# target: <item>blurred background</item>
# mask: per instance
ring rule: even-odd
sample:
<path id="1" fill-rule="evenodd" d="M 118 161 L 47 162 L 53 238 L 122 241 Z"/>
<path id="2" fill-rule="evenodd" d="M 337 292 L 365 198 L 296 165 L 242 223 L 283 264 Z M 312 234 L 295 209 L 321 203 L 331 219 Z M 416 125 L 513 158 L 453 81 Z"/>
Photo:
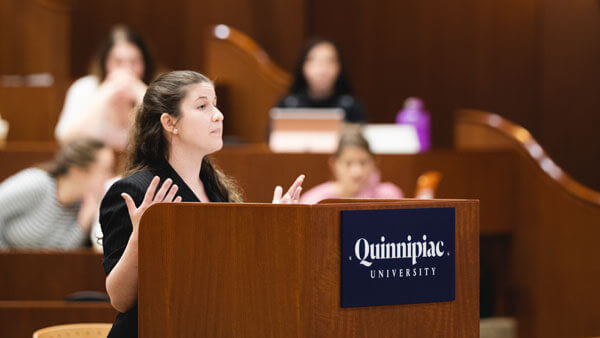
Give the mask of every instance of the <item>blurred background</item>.
<path id="1" fill-rule="evenodd" d="M 599 108 L 600 48 L 600 3 L 595 0 L 527 0 L 389 1 L 279 0 L 161 1 L 154 0 L 90 1 L 29 0 L 17 1 L 2 0 L 0 4 L 0 74 L 51 72 L 57 83 L 73 80 L 85 75 L 96 47 L 114 24 L 126 24 L 140 33 L 151 45 L 160 65 L 168 69 L 193 69 L 203 72 L 205 38 L 209 24 L 227 24 L 253 38 L 277 64 L 287 71 L 292 72 L 302 45 L 311 36 L 329 37 L 339 45 L 357 96 L 363 100 L 369 112 L 369 122 L 390 122 L 401 107 L 404 97 L 415 96 L 423 98 L 432 116 L 432 134 L 434 147 L 450 147 L 452 140 L 452 112 L 459 108 L 475 108 L 497 113 L 527 128 L 560 166 L 580 182 L 600 190 L 600 176 L 597 169 L 600 159 L 600 143 L 595 140 L 600 120 Z M 41 22 L 30 8 L 37 2 L 49 7 L 62 18 L 59 25 Z M 45 24 L 53 29 L 38 33 L 34 28 Z M 57 102 L 55 109 L 57 115 L 63 102 Z"/>
<path id="2" fill-rule="evenodd" d="M 521 336 L 582 335 L 600 334 L 595 314 L 600 267 L 593 267 L 600 210 L 600 143 L 597 138 L 600 121 L 600 0 L 457 0 L 453 1 L 263 0 L 118 0 L 0 0 L 0 116 L 10 124 L 6 146 L 0 152 L 2 179 L 37 162 L 49 160 L 56 150 L 55 130 L 69 88 L 76 80 L 88 75 L 99 45 L 115 25 L 126 25 L 144 38 L 160 72 L 189 68 L 213 77 L 229 135 L 245 141 L 236 131 L 255 128 L 252 141 L 267 139 L 268 111 L 288 89 L 305 43 L 314 36 L 332 40 L 337 46 L 355 95 L 367 109 L 367 123 L 393 123 L 408 97 L 421 97 L 431 118 L 432 151 L 414 155 L 383 156 L 378 164 L 384 177 L 400 185 L 408 198 L 419 187 L 419 175 L 427 170 L 438 170 L 444 175 L 436 198 L 475 198 L 481 200 L 481 317 L 500 316 L 520 319 Z M 244 187 L 249 201 L 269 202 L 273 187 L 304 166 L 310 170 L 311 186 L 331 178 L 326 155 L 275 154 L 252 145 L 245 149 L 227 147 L 215 157 Z M 0 268 L 13 272 L 25 258 L 50 275 L 58 268 L 65 280 L 71 280 L 73 273 L 58 254 L 50 265 L 46 254 L 32 259 L 27 252 L 20 258 L 0 255 Z M 469 131 L 457 142 L 456 125 L 474 123 L 510 136 L 511 146 L 496 150 L 495 138 L 480 148 L 462 147 L 464 141 L 476 143 L 490 135 Z M 74 271 L 94 271 L 93 285 L 75 280 L 73 290 L 93 290 L 104 293 L 104 273 L 99 269 L 100 253 L 79 252 L 87 261 Z M 63 291 L 41 297 L 31 294 L 38 284 L 12 295 L 10 289 L 31 278 L 13 274 L 0 299 L 20 300 L 64 298 Z M 231 27 L 231 41 L 219 44 L 213 30 L 216 24 Z M 111 321 L 115 311 L 106 303 L 99 308 L 105 317 L 94 314 L 82 319 Z M 455 115 L 458 109 L 471 109 L 499 114 L 469 115 L 461 121 Z M 20 311 L 0 309 L 14 318 L 25 318 Z M 31 332 L 31 325 L 22 324 L 22 332 Z M 515 332 L 515 322 L 505 324 Z M 236 120 L 238 129 L 227 125 Z M 538 142 L 530 141 L 528 131 Z M 261 106 L 246 105 L 255 101 Z"/>

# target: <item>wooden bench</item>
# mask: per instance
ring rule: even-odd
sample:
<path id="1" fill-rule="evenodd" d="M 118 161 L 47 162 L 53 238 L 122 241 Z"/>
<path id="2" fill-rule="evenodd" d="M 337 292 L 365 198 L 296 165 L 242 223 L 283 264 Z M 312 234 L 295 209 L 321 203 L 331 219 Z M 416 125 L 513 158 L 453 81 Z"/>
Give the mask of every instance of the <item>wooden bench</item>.
<path id="1" fill-rule="evenodd" d="M 68 251 L 16 251 L 0 252 L 0 300 L 64 300 L 69 294 L 80 291 L 90 291 L 105 292 L 105 275 L 101 265 L 102 255 L 89 249 Z"/>
<path id="2" fill-rule="evenodd" d="M 0 337 L 22 338 L 31 337 L 34 331 L 46 327 L 56 325 L 73 323 L 94 322 L 113 322 L 117 313 L 109 303 L 87 302 L 41 301 L 0 301 Z"/>
<path id="3" fill-rule="evenodd" d="M 0 252 L 0 311 L 0 337 L 30 337 L 35 330 L 53 325 L 82 322 L 113 322 L 117 313 L 108 302 L 68 302 L 64 300 L 68 295 L 78 291 L 88 291 L 105 292 L 105 275 L 101 265 L 102 255 L 89 249 L 69 251 L 14 251 Z"/>

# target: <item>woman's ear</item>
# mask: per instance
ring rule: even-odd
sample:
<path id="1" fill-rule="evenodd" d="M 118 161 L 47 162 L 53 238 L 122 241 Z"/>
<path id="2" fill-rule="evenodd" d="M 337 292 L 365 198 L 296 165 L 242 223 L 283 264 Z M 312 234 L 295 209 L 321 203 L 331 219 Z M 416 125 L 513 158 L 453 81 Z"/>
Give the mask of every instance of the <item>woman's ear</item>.
<path id="1" fill-rule="evenodd" d="M 176 127 L 176 119 L 171 115 L 167 113 L 163 113 L 160 118 L 161 124 L 164 129 L 165 130 L 169 133 L 176 134 L 178 134 L 178 130 Z"/>

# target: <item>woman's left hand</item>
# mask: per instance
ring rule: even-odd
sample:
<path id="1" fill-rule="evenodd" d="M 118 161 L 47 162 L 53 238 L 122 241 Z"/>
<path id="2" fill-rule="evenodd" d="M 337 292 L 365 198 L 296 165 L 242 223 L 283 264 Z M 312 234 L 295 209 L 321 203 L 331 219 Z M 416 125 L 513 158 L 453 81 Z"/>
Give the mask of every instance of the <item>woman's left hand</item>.
<path id="1" fill-rule="evenodd" d="M 300 195 L 302 189 L 302 185 L 305 175 L 302 174 L 297 178 L 285 194 L 282 197 L 283 188 L 280 186 L 276 186 L 275 189 L 272 203 L 277 204 L 295 204 L 299 203 Z"/>

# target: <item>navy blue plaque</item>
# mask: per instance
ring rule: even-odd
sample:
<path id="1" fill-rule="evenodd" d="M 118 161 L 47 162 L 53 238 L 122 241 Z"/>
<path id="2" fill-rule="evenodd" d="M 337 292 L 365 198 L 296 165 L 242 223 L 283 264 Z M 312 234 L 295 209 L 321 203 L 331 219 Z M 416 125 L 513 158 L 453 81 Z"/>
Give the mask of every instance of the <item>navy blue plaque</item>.
<path id="1" fill-rule="evenodd" d="M 451 301 L 455 299 L 455 208 L 425 208 L 421 209 L 368 210 L 349 210 L 341 212 L 341 307 L 349 307 L 436 302 Z"/>

